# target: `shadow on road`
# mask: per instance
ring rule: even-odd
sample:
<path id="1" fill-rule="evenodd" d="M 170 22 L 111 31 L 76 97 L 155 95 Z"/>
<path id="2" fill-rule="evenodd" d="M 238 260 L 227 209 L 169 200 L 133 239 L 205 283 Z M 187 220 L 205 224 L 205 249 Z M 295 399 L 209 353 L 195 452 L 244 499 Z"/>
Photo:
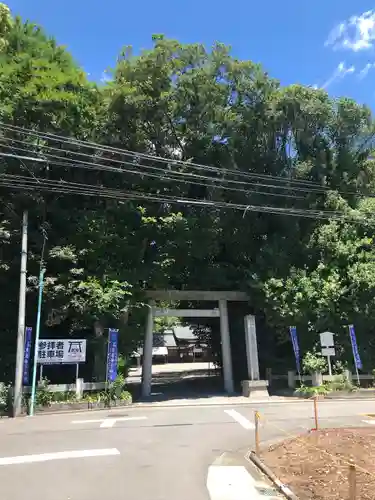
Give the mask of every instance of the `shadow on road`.
<path id="1" fill-rule="evenodd" d="M 185 373 L 183 378 L 179 378 L 172 374 L 164 373 L 153 376 L 152 383 L 152 393 L 150 397 L 146 399 L 141 397 L 141 388 L 140 384 L 133 384 L 127 388 L 132 392 L 134 402 L 161 402 L 175 400 L 184 400 L 207 399 L 223 396 L 227 396 L 223 389 L 223 384 L 222 377 L 217 375 L 203 376 L 201 372 L 194 376 L 194 374 L 189 372 L 188 378 Z M 238 397 L 238 393 L 233 396 Z"/>

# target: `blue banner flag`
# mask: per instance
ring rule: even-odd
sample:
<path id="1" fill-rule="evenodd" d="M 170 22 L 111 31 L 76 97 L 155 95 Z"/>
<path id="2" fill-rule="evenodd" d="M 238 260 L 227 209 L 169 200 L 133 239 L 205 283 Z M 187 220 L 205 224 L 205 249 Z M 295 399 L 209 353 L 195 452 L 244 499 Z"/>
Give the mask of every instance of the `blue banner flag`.
<path id="1" fill-rule="evenodd" d="M 349 325 L 349 331 L 353 355 L 356 368 L 360 370 L 362 369 L 362 364 L 358 349 L 355 332 L 354 325 Z"/>
<path id="2" fill-rule="evenodd" d="M 118 354 L 118 329 L 109 329 L 108 341 L 107 364 L 107 382 L 114 382 L 117 376 Z"/>
<path id="3" fill-rule="evenodd" d="M 299 374 L 301 372 L 300 361 L 300 351 L 298 342 L 297 331 L 295 326 L 291 326 L 290 329 L 290 334 L 294 352 L 296 363 L 296 367 Z"/>
<path id="4" fill-rule="evenodd" d="M 26 327 L 25 332 L 24 352 L 23 371 L 23 385 L 29 385 L 29 378 L 30 358 L 31 354 L 32 336 L 32 328 L 30 327 Z"/>

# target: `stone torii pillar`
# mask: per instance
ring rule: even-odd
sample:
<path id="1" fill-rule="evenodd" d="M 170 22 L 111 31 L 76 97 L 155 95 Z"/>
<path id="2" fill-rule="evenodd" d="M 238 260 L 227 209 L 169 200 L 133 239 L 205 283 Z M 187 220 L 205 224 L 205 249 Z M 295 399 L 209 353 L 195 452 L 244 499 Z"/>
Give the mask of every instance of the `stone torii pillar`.
<path id="1" fill-rule="evenodd" d="M 232 366 L 231 348 L 230 341 L 229 324 L 228 317 L 227 300 L 219 300 L 220 322 L 221 346 L 222 354 L 224 385 L 225 390 L 228 394 L 232 394 L 234 392 L 234 388 Z"/>
<path id="2" fill-rule="evenodd" d="M 142 397 L 148 398 L 151 394 L 152 376 L 152 360 L 153 338 L 153 329 L 154 323 L 153 310 L 154 302 L 150 302 L 149 304 L 147 322 L 143 351 L 142 376 Z"/>

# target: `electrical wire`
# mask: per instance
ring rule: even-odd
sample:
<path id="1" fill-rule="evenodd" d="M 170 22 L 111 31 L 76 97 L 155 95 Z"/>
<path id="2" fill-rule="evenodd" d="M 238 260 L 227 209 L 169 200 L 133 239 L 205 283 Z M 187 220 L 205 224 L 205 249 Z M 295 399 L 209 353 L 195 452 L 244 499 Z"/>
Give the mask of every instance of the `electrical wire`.
<path id="1" fill-rule="evenodd" d="M 342 217 L 346 215 L 339 212 L 316 211 L 300 209 L 238 204 L 214 201 L 207 201 L 197 200 L 189 198 L 179 199 L 168 197 L 161 198 L 160 195 L 143 194 L 131 192 L 116 192 L 107 190 L 102 187 L 99 192 L 104 196 L 116 198 L 121 195 L 138 199 L 145 199 L 149 201 L 156 201 L 168 203 L 180 203 L 210 206 L 221 208 L 228 207 L 241 210 L 283 214 L 308 217 L 323 218 Z M 75 160 L 75 163 L 71 163 L 71 159 L 57 155 L 47 154 L 45 158 L 26 156 L 0 152 L 0 156 L 15 158 L 21 160 L 28 160 L 43 163 L 52 164 L 68 168 L 77 167 L 76 163 L 79 162 L 79 166 L 97 170 L 121 172 L 126 172 L 131 174 L 152 176 L 161 180 L 164 179 L 168 181 L 181 182 L 181 178 L 171 177 L 177 175 L 177 171 L 169 172 L 167 177 L 164 169 L 157 169 L 163 171 L 163 176 L 141 171 L 134 171 L 134 163 L 117 161 L 116 162 L 133 167 L 130 171 L 123 168 L 117 168 L 112 166 Z M 78 191 L 83 193 L 83 189 L 86 189 L 86 194 L 98 194 L 97 187 L 81 183 L 79 187 L 75 187 L 70 183 L 60 182 L 57 184 L 49 185 L 49 189 L 58 190 L 62 193 L 67 192 L 73 193 Z M 206 187 L 226 189 L 248 193 L 271 195 L 279 195 L 283 197 L 287 197 L 286 193 L 273 193 L 235 189 L 227 186 L 197 183 Z M 3 179 L 2 187 L 16 187 L 19 189 L 30 189 L 30 183 L 25 184 L 27 178 L 23 178 L 23 183 L 18 181 L 16 186 L 15 179 L 13 179 L 13 184 L 6 184 Z M 320 188 L 310 188 L 295 186 L 288 186 L 288 189 L 307 191 L 313 191 L 324 192 L 327 190 Z M 218 181 L 223 182 L 223 179 L 219 179 L 188 173 L 189 177 L 192 176 L 212 182 Z M 261 184 L 257 182 L 255 188 L 259 185 L 271 189 L 286 189 L 286 186 L 278 186 L 266 184 Z M 247 183 L 230 179 L 224 181 L 242 185 Z M 62 152 L 76 155 L 77 151 L 65 150 L 61 150 Z M 177 163 L 188 167 L 192 164 L 179 161 Z M 30 151 L 16 145 L 16 149 L 25 151 L 29 153 Z M 30 134 L 39 137 L 38 133 L 29 130 Z M 35 145 L 22 140 L 22 143 L 35 147 Z M 182 179 L 182 182 L 188 182 L 192 183 L 191 179 Z M 136 166 L 146 167 L 150 168 L 150 166 L 140 165 L 136 162 Z M 163 162 L 170 164 L 170 160 L 162 159 Z M 35 177 L 36 182 L 40 183 L 42 180 Z M 44 179 L 43 191 L 47 189 Z M 60 162 L 52 161 L 53 158 L 58 158 Z M 15 149 L 6 142 L 5 146 Z M 135 157 L 139 157 L 138 153 L 132 152 Z M 221 169 L 217 169 L 212 167 L 215 171 L 222 172 Z M 80 140 L 79 145 L 87 145 Z M 178 172 L 179 175 L 186 175 L 187 173 Z M 115 159 L 109 158 L 105 158 L 111 162 Z M 69 141 L 77 146 L 75 141 Z M 46 146 L 47 149 L 51 149 L 51 146 Z M 351 193 L 357 196 L 360 193 Z M 237 175 L 235 170 L 232 174 Z M 85 157 L 90 155 L 83 154 Z M 28 130 L 20 128 L 23 131 Z M 203 169 L 207 166 L 201 166 Z M 5 140 L 13 140 L 8 138 Z M 64 140 L 61 142 L 68 142 Z"/>
<path id="2" fill-rule="evenodd" d="M 189 179 L 182 178 L 185 176 L 196 178 L 211 182 L 222 182 L 224 180 L 195 174 L 171 171 L 167 172 L 160 168 L 147 166 L 147 168 L 159 171 L 160 174 L 151 173 L 140 170 L 129 169 L 96 163 L 91 163 L 80 160 L 74 160 L 63 156 L 46 154 L 43 152 L 44 158 L 26 156 L 14 154 L 14 158 L 33 161 L 45 162 L 52 166 L 56 166 L 74 168 L 83 168 L 101 171 L 108 171 L 120 173 L 127 173 L 140 176 L 151 177 L 166 182 L 179 182 L 187 184 L 192 184 L 201 186 L 238 192 L 248 193 L 298 199 L 304 199 L 306 197 L 283 193 L 275 193 L 249 189 L 236 188 L 219 184 L 220 185 L 209 184 Z M 253 188 L 258 186 L 268 188 L 285 189 L 285 187 L 271 186 L 264 184 L 255 183 L 249 184 Z M 245 182 L 232 180 L 225 180 L 225 182 L 237 185 L 249 185 Z M 111 160 L 119 163 L 122 165 L 134 167 L 134 164 L 129 162 L 116 160 Z M 30 149 L 22 148 L 17 146 L 11 149 L 30 153 Z M 13 157 L 8 153 L 0 153 L 0 156 Z M 7 143 L 2 145 L 0 137 L 0 146 L 8 147 Z M 172 177 L 176 175 L 182 177 Z M 59 158 L 60 162 L 55 161 Z M 306 190 L 298 188 L 297 190 Z"/>
<path id="3" fill-rule="evenodd" d="M 324 211 L 303 209 L 285 208 L 281 208 L 270 206 L 249 205 L 205 200 L 198 200 L 190 198 L 180 198 L 169 196 L 154 195 L 127 191 L 114 190 L 98 186 L 62 181 L 55 181 L 38 178 L 38 180 L 22 176 L 7 174 L 0 174 L 0 186 L 9 188 L 33 191 L 37 190 L 52 192 L 56 192 L 94 196 L 109 198 L 120 201 L 140 200 L 173 204 L 188 205 L 193 205 L 212 208 L 226 208 L 244 211 L 258 212 L 301 217 L 308 217 L 316 219 L 346 219 L 349 217 L 342 212 Z"/>
<path id="4" fill-rule="evenodd" d="M 154 170 L 161 172 L 162 175 L 146 172 L 139 170 L 134 170 L 135 163 L 113 159 L 107 159 L 110 161 L 134 168 L 130 170 L 125 168 L 115 167 L 99 163 L 91 163 L 75 159 L 74 163 L 66 162 L 69 158 L 59 155 L 44 154 L 44 161 L 48 160 L 51 165 L 62 166 L 73 168 L 92 168 L 93 170 L 117 172 L 156 178 L 162 181 L 170 181 L 182 182 L 186 184 L 193 184 L 201 186 L 217 188 L 225 190 L 256 194 L 268 196 L 275 196 L 287 198 L 302 199 L 306 198 L 295 194 L 275 193 L 250 189 L 232 188 L 221 184 L 216 186 L 212 184 L 205 184 L 191 180 L 170 177 L 174 175 L 186 176 L 200 179 L 211 182 L 224 182 L 239 185 L 249 185 L 253 188 L 257 186 L 270 189 L 289 190 L 311 194 L 312 193 L 322 194 L 330 192 L 325 188 L 308 188 L 296 186 L 281 186 L 265 184 L 257 182 L 251 184 L 243 181 L 238 181 L 230 179 L 221 179 L 185 172 L 168 171 L 167 175 L 165 169 L 150 166 L 137 164 L 136 166 Z M 361 193 L 353 192 L 350 191 L 345 193 L 339 192 L 337 193 L 343 196 L 365 196 Z M 20 155 L 20 158 L 31 160 L 41 161 L 43 159 L 36 157 L 28 157 Z M 30 153 L 30 149 L 22 148 L 18 146 L 12 149 Z M 65 164 L 51 161 L 56 158 L 66 163 Z M 0 156 L 12 156 L 8 154 L 0 153 Z M 76 152 L 63 150 L 75 155 Z M 367 197 L 374 197 L 375 195 L 368 194 Z M 14 141 L 19 142 L 27 144 L 25 141 Z M 58 148 L 51 148 L 55 150 L 62 151 Z M 78 154 L 88 156 L 84 153 L 77 153 Z M 8 147 L 7 143 L 3 146 Z M 0 146 L 2 140 L 0 137 Z"/>
<path id="5" fill-rule="evenodd" d="M 119 154 L 132 155 L 133 159 L 142 157 L 167 164 L 169 171 L 169 175 L 173 175 L 193 177 L 212 182 L 224 182 L 239 185 L 245 185 L 244 181 L 204 176 L 187 172 L 173 171 L 169 170 L 172 165 L 198 168 L 213 171 L 222 175 L 228 171 L 231 175 L 240 176 L 253 177 L 287 183 L 283 185 L 267 184 L 252 181 L 252 187 L 260 187 L 269 189 L 288 190 L 311 193 L 327 193 L 332 190 L 330 188 L 311 181 L 305 181 L 282 178 L 276 176 L 247 173 L 236 170 L 231 170 L 172 159 L 162 158 L 137 152 L 118 149 L 107 146 L 102 146 L 96 143 L 80 141 L 76 139 L 69 139 L 53 134 L 45 134 L 20 127 L 5 125 L 0 123 L 0 128 L 9 128 L 12 130 L 21 131 L 27 135 L 50 140 L 56 138 L 64 144 L 69 144 L 91 148 L 95 147 L 100 151 L 111 151 L 113 150 Z M 135 166 L 161 172 L 165 179 L 165 169 L 143 164 L 110 158 L 105 158 L 106 160 L 124 165 L 134 167 Z M 65 150 L 60 148 L 39 144 L 39 148 L 46 148 L 69 153 L 76 155 L 94 157 L 92 155 L 78 151 Z M 336 191 L 343 196 L 363 196 L 365 194 L 351 191 L 343 193 Z M 26 141 L 20 141 L 19 139 L 3 138 L 16 142 L 31 145 Z M 95 163 L 96 168 L 104 170 L 107 166 Z M 61 155 L 48 155 L 49 158 L 56 158 L 61 159 Z M 273 195 L 270 193 L 257 191 L 258 194 L 265 195 Z M 286 197 L 297 197 L 296 195 L 286 194 L 280 194 Z M 87 163 L 80 160 L 75 160 L 75 163 L 85 164 Z M 17 148 L 30 153 L 30 149 Z M 136 171 L 129 172 L 122 168 L 123 172 L 133 173 L 137 174 Z M 219 186 L 223 189 L 226 189 L 223 185 Z M 365 195 L 369 197 L 373 197 L 373 195 Z"/>
<path id="6" fill-rule="evenodd" d="M 90 148 L 100 151 L 112 152 L 121 155 L 141 158 L 156 162 L 168 163 L 172 163 L 176 166 L 184 166 L 194 169 L 211 171 L 221 174 L 226 174 L 245 177 L 254 179 L 255 178 L 268 180 L 272 180 L 283 183 L 322 187 L 320 183 L 313 181 L 284 178 L 267 174 L 262 174 L 247 172 L 231 169 L 211 166 L 188 161 L 185 161 L 173 158 L 165 158 L 146 153 L 142 153 L 100 144 L 90 141 L 82 141 L 78 139 L 51 133 L 46 133 L 9 124 L 0 123 L 0 129 L 4 129 L 9 131 L 22 133 L 29 136 L 34 136 L 48 140 L 55 140 L 61 143 Z"/>

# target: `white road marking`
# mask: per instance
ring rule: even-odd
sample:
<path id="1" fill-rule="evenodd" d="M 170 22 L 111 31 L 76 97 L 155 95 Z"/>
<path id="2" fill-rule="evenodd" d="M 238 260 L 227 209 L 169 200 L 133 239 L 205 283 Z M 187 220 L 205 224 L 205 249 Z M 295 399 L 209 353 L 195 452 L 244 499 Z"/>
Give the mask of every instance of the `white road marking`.
<path id="1" fill-rule="evenodd" d="M 70 422 L 73 424 L 80 424 L 97 423 L 101 423 L 100 427 L 103 428 L 110 428 L 114 426 L 116 422 L 121 421 L 127 421 L 144 420 L 148 418 L 144 416 L 140 416 L 138 417 L 124 417 L 100 419 L 81 420 L 77 420 Z"/>
<path id="2" fill-rule="evenodd" d="M 102 449 L 80 450 L 40 454 L 9 457 L 0 458 L 0 466 L 22 464 L 27 463 L 44 462 L 54 460 L 62 460 L 78 458 L 109 456 L 119 455 L 120 453 L 118 449 L 114 448 L 108 449 Z"/>
<path id="3" fill-rule="evenodd" d="M 140 420 L 144 420 L 148 417 L 120 417 L 118 418 L 108 418 L 104 420 L 100 426 L 102 428 L 109 428 L 113 427 L 116 422 L 119 421 L 127 421 Z"/>
<path id="4" fill-rule="evenodd" d="M 207 481 L 207 487 L 211 500 L 253 500 L 259 496 L 255 488 L 255 483 L 253 479 L 243 466 L 210 466 L 208 470 Z"/>
<path id="5" fill-rule="evenodd" d="M 231 410 L 224 410 L 224 412 L 230 416 L 236 421 L 244 428 L 247 430 L 250 430 L 255 428 L 255 424 L 251 422 L 245 417 L 235 410 L 233 409 L 229 409 Z"/>
<path id="6" fill-rule="evenodd" d="M 70 422 L 73 424 L 79 424 L 96 423 L 102 423 L 104 419 L 91 419 L 89 420 L 78 420 Z"/>
<path id="7" fill-rule="evenodd" d="M 116 422 L 116 419 L 112 418 L 108 418 L 103 421 L 100 426 L 102 428 L 109 428 L 113 427 Z"/>
<path id="8" fill-rule="evenodd" d="M 362 420 L 362 422 L 367 423 L 365 424 L 375 425 L 375 420 Z"/>

